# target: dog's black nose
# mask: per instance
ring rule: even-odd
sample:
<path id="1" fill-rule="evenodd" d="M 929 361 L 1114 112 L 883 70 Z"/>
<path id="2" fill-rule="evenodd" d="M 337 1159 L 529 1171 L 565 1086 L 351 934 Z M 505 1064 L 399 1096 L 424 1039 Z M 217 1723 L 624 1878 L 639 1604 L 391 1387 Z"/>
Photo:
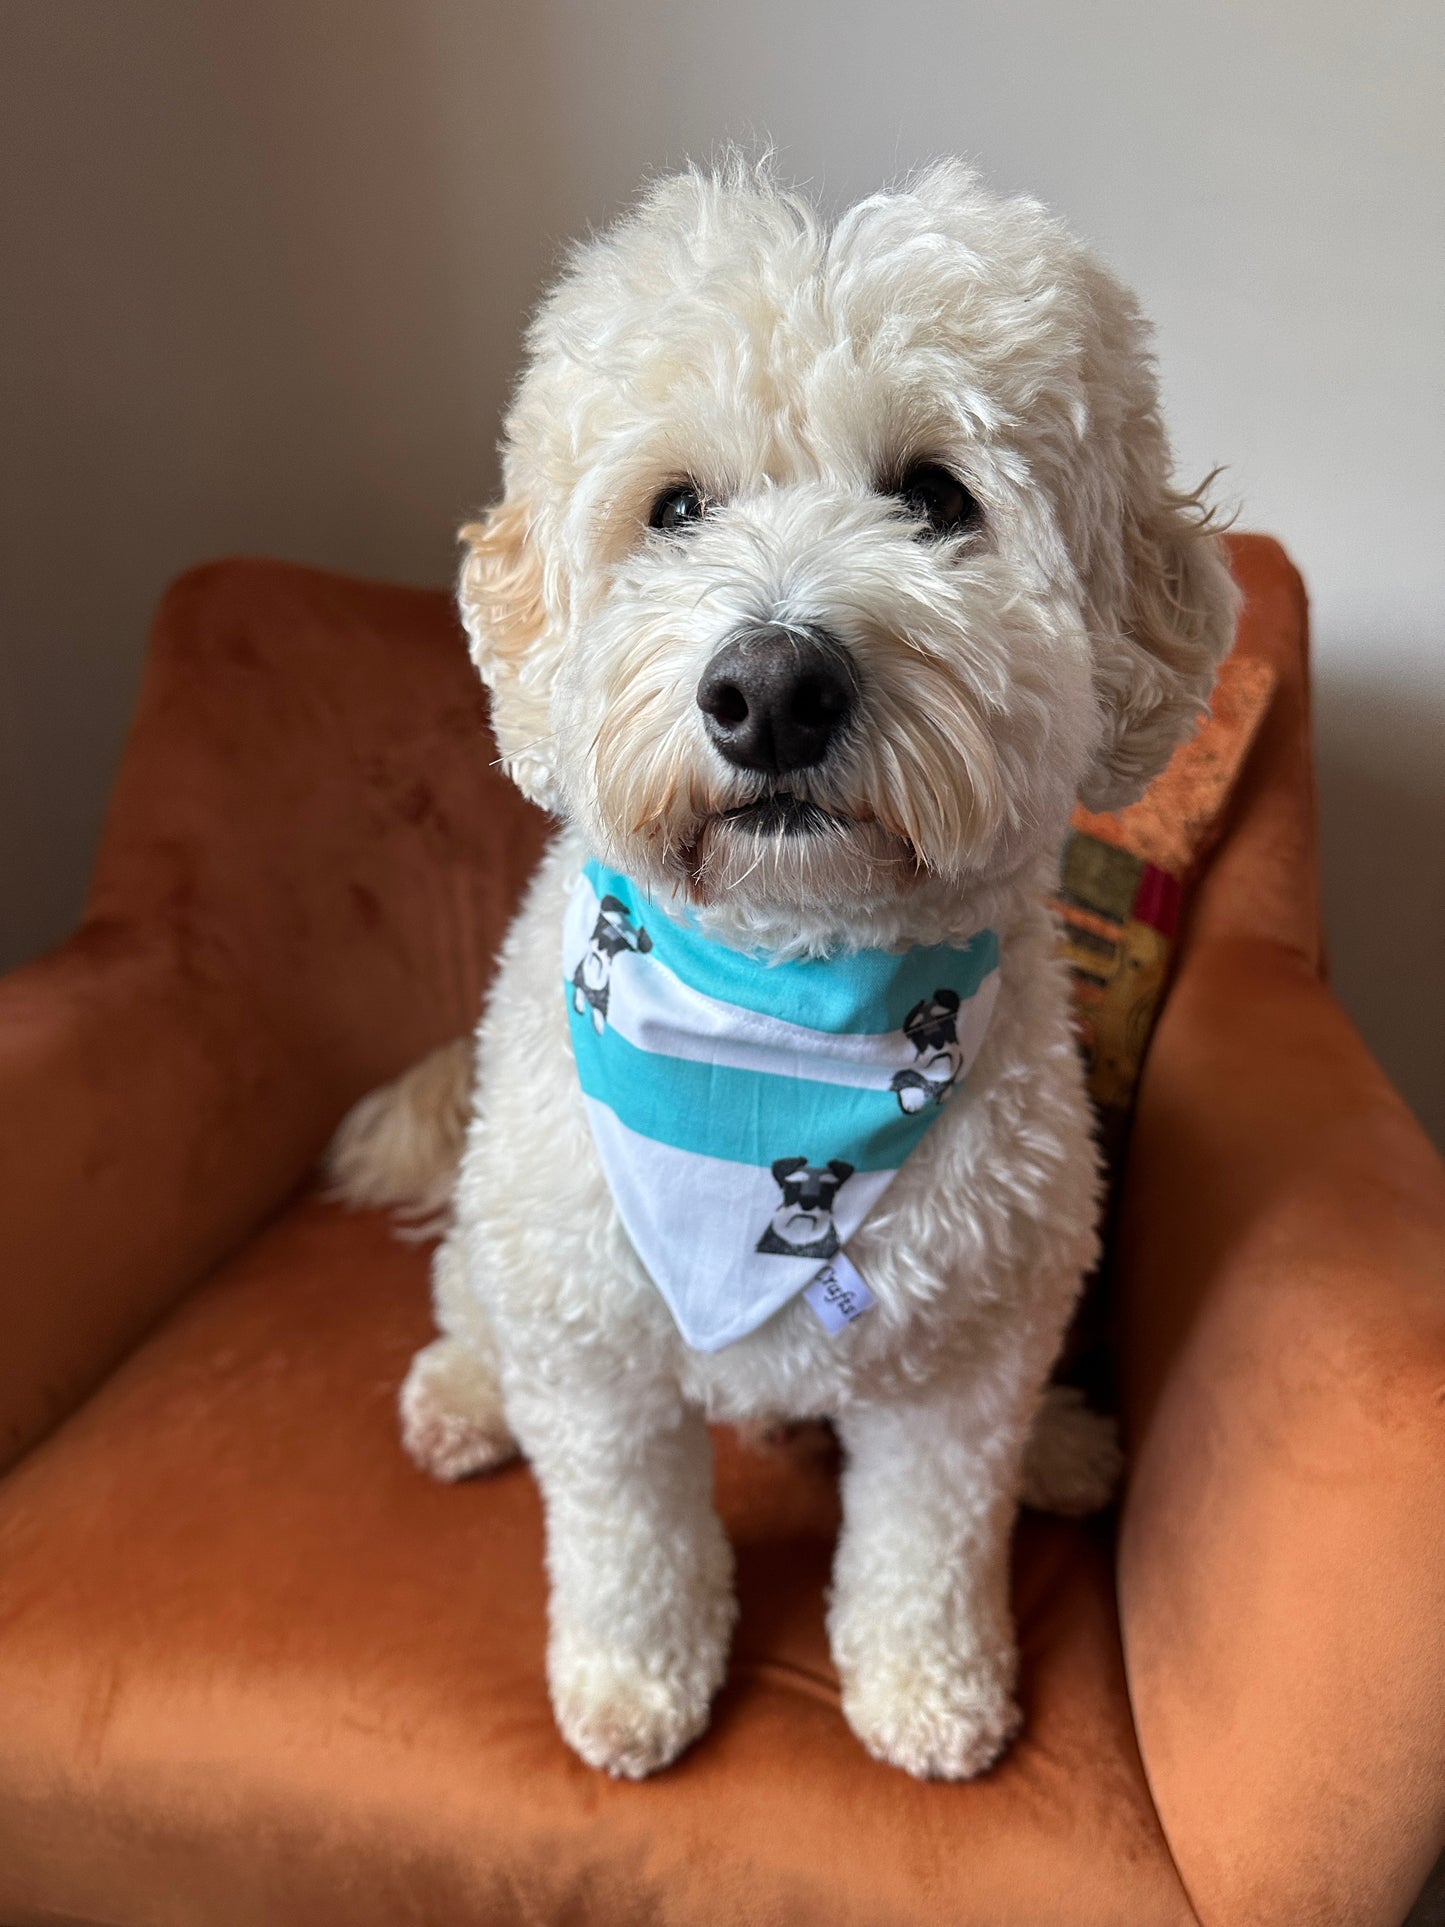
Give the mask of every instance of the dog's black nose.
<path id="1" fill-rule="evenodd" d="M 844 646 L 822 631 L 771 624 L 749 629 L 735 636 L 712 657 L 698 685 L 696 700 L 705 717 L 708 736 L 724 757 L 738 767 L 777 775 L 819 764 L 852 709 L 856 694 L 856 673 Z"/>

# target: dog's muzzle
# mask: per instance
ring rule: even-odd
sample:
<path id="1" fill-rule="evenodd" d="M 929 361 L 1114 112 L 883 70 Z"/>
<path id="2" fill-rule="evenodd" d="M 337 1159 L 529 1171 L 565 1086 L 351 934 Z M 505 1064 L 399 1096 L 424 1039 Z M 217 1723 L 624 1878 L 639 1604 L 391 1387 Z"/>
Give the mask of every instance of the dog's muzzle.
<path id="1" fill-rule="evenodd" d="M 741 631 L 714 653 L 699 682 L 696 697 L 710 741 L 727 761 L 739 768 L 776 776 L 820 764 L 851 714 L 857 697 L 857 674 L 848 651 L 835 638 L 820 630 L 769 624 Z"/>

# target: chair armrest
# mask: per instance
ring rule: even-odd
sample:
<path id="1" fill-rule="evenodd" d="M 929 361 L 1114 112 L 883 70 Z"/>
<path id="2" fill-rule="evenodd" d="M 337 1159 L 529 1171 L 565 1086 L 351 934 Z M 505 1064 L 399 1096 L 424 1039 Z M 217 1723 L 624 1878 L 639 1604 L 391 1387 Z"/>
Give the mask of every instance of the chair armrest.
<path id="1" fill-rule="evenodd" d="M 1272 942 L 1206 941 L 1187 955 L 1150 1054 L 1123 1203 L 1118 1251 L 1124 1410 L 1135 1462 L 1121 1527 L 1118 1592 L 1128 1676 L 1145 1767 L 1172 1851 L 1202 1922 L 1226 1927 L 1305 1920 L 1362 1926 L 1401 1921 L 1445 1838 L 1445 1168 L 1303 955 Z"/>
<path id="2" fill-rule="evenodd" d="M 0 1468 L 7 1464 L 72 1408 L 184 1289 L 224 1255 L 296 1185 L 324 1139 L 332 1111 L 239 997 L 192 982 L 159 944 L 93 924 L 52 955 L 0 981 L 0 1416 Z"/>

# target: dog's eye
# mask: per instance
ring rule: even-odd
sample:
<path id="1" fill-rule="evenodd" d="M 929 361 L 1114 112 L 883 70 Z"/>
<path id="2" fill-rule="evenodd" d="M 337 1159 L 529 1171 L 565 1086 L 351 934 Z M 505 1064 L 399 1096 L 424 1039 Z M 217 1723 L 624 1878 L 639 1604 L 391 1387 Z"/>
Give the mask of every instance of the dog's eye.
<path id="1" fill-rule="evenodd" d="M 700 489 L 694 483 L 681 483 L 664 490 L 653 503 L 649 518 L 649 525 L 652 529 L 666 533 L 681 531 L 699 522 L 707 512 L 708 504 Z"/>
<path id="2" fill-rule="evenodd" d="M 921 463 L 909 468 L 898 485 L 897 493 L 908 512 L 926 522 L 930 534 L 941 537 L 957 534 L 977 525 L 983 517 L 976 497 L 951 473 L 939 464 Z"/>

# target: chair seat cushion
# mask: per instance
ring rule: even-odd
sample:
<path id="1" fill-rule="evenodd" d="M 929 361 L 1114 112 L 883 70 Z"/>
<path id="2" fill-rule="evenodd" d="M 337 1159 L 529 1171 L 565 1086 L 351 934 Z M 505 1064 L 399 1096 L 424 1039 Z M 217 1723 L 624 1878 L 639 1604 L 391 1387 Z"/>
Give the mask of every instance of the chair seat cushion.
<path id="1" fill-rule="evenodd" d="M 305 1199 L 200 1288 L 85 1407 L 0 1486 L 0 1919 L 188 1927 L 544 1923 L 1017 1923 L 1171 1923 L 1191 1920 L 1145 1788 L 1126 1699 L 1106 1532 L 1024 1516 L 1017 1540 L 1015 1591 L 1024 1659 L 1025 1736 L 999 1769 L 973 1785 L 923 1785 L 869 1759 L 844 1724 L 823 1630 L 824 1593 L 837 1518 L 836 1471 L 826 1434 L 807 1430 L 772 1448 L 718 1436 L 718 1499 L 739 1553 L 741 1615 L 732 1667 L 709 1733 L 675 1768 L 642 1785 L 614 1783 L 578 1763 L 555 1734 L 543 1678 L 545 1589 L 539 1497 L 526 1466 L 448 1489 L 414 1471 L 397 1445 L 394 1396 L 411 1350 L 429 1335 L 424 1252 L 396 1243 L 382 1222 Z"/>

